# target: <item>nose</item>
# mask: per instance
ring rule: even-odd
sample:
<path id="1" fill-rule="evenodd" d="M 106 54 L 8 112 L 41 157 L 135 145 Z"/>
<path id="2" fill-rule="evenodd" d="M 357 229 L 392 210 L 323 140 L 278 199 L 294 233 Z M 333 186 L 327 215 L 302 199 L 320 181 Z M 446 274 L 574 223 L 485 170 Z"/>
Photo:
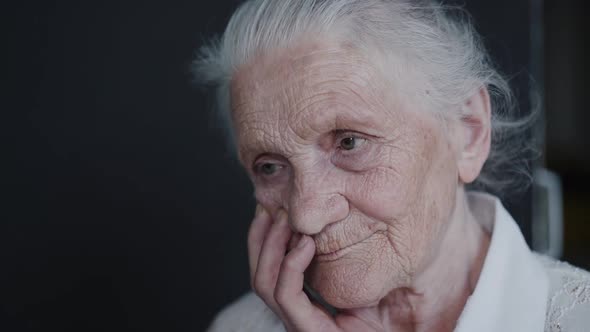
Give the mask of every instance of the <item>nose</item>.
<path id="1" fill-rule="evenodd" d="M 347 200 L 339 191 L 340 185 L 337 178 L 326 176 L 320 177 L 313 173 L 303 173 L 295 176 L 291 188 L 289 195 L 288 209 L 290 222 L 294 231 L 304 234 L 312 235 L 321 232 L 323 228 L 332 223 L 337 222 L 346 218 L 349 212 L 349 205 Z"/>

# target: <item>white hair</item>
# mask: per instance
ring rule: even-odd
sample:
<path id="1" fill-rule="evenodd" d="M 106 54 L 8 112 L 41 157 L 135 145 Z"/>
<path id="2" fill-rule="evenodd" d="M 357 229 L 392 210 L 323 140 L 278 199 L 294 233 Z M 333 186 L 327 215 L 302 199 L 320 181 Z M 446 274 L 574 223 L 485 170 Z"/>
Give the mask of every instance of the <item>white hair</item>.
<path id="1" fill-rule="evenodd" d="M 500 195 L 507 188 L 522 188 L 524 178 L 529 179 L 527 156 L 532 145 L 520 137 L 532 123 L 533 116 L 516 120 L 517 104 L 507 81 L 495 68 L 472 25 L 468 14 L 459 7 L 448 6 L 428 0 L 251 0 L 243 3 L 232 16 L 222 37 L 214 40 L 200 49 L 193 66 L 197 81 L 213 86 L 216 91 L 216 113 L 228 135 L 230 144 L 234 141 L 230 112 L 230 99 L 229 86 L 234 72 L 241 65 L 269 50 L 289 47 L 311 36 L 320 36 L 337 40 L 351 45 L 369 55 L 383 54 L 385 75 L 391 75 L 395 62 L 402 58 L 411 65 L 414 73 L 424 78 L 428 86 L 426 94 L 420 97 L 434 110 L 443 112 L 442 118 L 454 117 L 459 118 L 465 115 L 460 113 L 464 108 L 459 106 L 484 86 L 490 93 L 492 108 L 492 145 L 489 157 L 480 175 L 472 186 Z"/>

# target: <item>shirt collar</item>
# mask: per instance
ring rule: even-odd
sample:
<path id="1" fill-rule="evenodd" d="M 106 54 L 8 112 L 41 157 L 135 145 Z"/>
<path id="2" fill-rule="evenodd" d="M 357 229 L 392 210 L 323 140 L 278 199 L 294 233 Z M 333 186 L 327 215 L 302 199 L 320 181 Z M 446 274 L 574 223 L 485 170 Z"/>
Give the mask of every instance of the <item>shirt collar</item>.
<path id="1" fill-rule="evenodd" d="M 468 197 L 470 206 L 477 220 L 481 221 L 484 228 L 491 233 L 491 241 L 480 276 L 474 291 L 468 300 L 457 324 L 455 332 L 475 332 L 516 331 L 523 332 L 544 330 L 549 282 L 546 272 L 533 255 L 522 235 L 516 223 L 496 197 L 482 193 L 469 193 Z"/>

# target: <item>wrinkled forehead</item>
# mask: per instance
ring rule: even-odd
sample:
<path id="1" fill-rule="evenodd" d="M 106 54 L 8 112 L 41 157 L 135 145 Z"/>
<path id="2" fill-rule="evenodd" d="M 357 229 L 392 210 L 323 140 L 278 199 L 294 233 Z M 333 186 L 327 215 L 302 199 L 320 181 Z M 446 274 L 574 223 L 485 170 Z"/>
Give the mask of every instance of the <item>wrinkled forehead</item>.
<path id="1" fill-rule="evenodd" d="M 240 110 L 238 106 L 242 103 L 258 98 L 264 99 L 275 94 L 280 89 L 284 89 L 289 86 L 294 87 L 304 87 L 316 84 L 323 80 L 331 80 L 354 81 L 358 84 L 365 85 L 376 78 L 376 70 L 369 60 L 353 48 L 332 42 L 312 42 L 300 44 L 291 48 L 272 50 L 255 56 L 245 64 L 241 65 L 236 71 L 231 82 L 232 112 L 236 113 Z"/>

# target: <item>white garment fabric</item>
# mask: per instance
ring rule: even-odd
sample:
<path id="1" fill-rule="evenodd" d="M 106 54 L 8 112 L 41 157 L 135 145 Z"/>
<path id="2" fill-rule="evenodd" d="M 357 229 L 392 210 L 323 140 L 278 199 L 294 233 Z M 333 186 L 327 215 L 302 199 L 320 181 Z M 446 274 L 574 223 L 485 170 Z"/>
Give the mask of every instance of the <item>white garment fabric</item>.
<path id="1" fill-rule="evenodd" d="M 476 218 L 491 235 L 491 240 L 484 264 L 474 292 L 469 298 L 455 328 L 455 332 L 534 332 L 590 332 L 590 273 L 565 263 L 532 252 L 527 245 L 516 223 L 502 205 L 499 199 L 485 193 L 469 193 L 468 198 L 470 207 Z M 255 293 L 249 292 L 219 313 L 209 329 L 210 332 L 280 332 L 285 331 L 283 324 Z"/>

